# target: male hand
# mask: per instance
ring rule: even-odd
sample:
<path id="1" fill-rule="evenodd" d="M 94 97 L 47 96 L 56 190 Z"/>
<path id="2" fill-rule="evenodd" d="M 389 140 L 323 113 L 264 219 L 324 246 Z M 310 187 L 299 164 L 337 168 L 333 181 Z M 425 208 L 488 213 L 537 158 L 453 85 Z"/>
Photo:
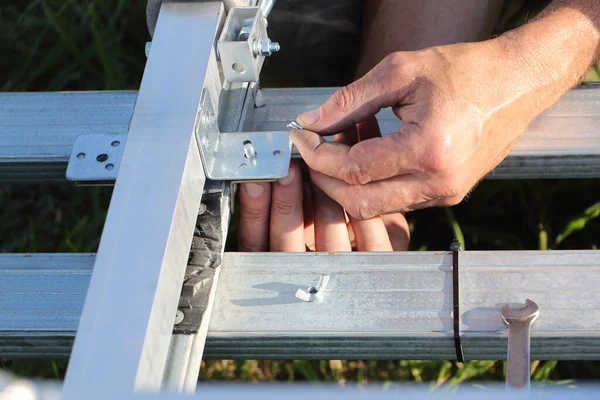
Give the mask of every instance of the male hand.
<path id="1" fill-rule="evenodd" d="M 350 251 L 354 249 L 361 251 L 398 251 L 407 249 L 409 240 L 408 224 L 402 214 L 391 214 L 366 220 L 357 220 L 351 217 L 347 217 L 342 207 L 309 182 L 303 182 L 301 163 L 293 161 L 291 165 L 289 174 L 275 183 L 245 183 L 240 186 L 240 207 L 239 248 L 243 251 L 262 251 L 301 252 L 306 250 L 315 251 Z M 334 138 L 339 142 L 349 143 L 380 134 L 376 121 L 371 119 Z"/>
<path id="2" fill-rule="evenodd" d="M 481 178 L 501 162 L 534 117 L 554 102 L 574 82 L 555 81 L 542 66 L 535 63 L 539 58 L 523 56 L 519 51 L 526 41 L 507 35 L 483 42 L 459 44 L 432 48 L 421 51 L 393 53 L 362 78 L 338 91 L 317 109 L 300 115 L 297 120 L 307 130 L 294 130 L 291 138 L 310 168 L 312 181 L 356 219 L 366 219 L 389 212 L 406 211 L 433 206 L 446 206 L 458 204 Z M 325 142 L 321 135 L 335 134 L 373 115 L 388 106 L 404 124 L 397 132 L 363 141 L 352 146 Z M 544 54 L 539 47 L 532 54 Z"/>

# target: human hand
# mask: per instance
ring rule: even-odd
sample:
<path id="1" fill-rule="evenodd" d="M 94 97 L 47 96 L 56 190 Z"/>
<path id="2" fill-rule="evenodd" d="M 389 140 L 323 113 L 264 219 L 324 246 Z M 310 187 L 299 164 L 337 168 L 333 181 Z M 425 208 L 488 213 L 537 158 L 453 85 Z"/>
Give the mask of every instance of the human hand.
<path id="1" fill-rule="evenodd" d="M 298 122 L 307 130 L 294 130 L 291 138 L 311 170 L 311 180 L 356 219 L 364 219 L 394 211 L 407 211 L 433 206 L 446 206 L 458 204 L 482 177 L 501 162 L 534 117 L 551 104 L 560 90 L 550 89 L 533 74 L 541 74 L 537 67 L 515 53 L 516 46 L 504 37 L 484 42 L 435 47 L 421 51 L 393 53 L 362 78 L 338 91 L 317 109 L 298 116 Z M 405 123 L 398 131 L 386 136 L 368 139 L 352 146 L 325 142 L 321 136 L 337 133 L 373 115 L 385 107 L 391 107 L 396 116 Z"/>
<path id="2" fill-rule="evenodd" d="M 409 241 L 408 225 L 403 215 L 399 213 L 373 217 L 367 220 L 357 220 L 351 217 L 347 218 L 343 208 L 315 186 L 302 180 L 302 169 L 299 162 L 293 161 L 288 175 L 275 183 L 245 183 L 240 186 L 240 206 L 239 247 L 241 251 L 261 251 L 300 252 L 307 250 L 314 251 L 350 251 L 354 249 L 361 251 L 398 251 L 407 249 Z M 336 140 L 345 141 L 352 136 L 358 138 L 361 131 L 360 126 L 340 136 Z M 379 134 L 375 119 L 369 123 L 368 131 Z M 363 137 L 366 129 L 363 124 Z"/>

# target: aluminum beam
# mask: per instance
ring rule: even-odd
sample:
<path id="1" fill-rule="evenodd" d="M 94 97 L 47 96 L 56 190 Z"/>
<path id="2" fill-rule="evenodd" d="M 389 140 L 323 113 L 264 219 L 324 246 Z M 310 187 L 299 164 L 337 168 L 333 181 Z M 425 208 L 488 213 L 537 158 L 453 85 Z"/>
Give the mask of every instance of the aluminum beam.
<path id="1" fill-rule="evenodd" d="M 136 96 L 135 92 L 78 92 L 72 93 L 0 93 L 0 181 L 14 181 L 63 179 L 73 142 L 78 135 L 98 133 L 126 134 Z M 584 85 L 566 94 L 562 99 L 534 121 L 508 157 L 488 178 L 577 178 L 600 177 L 600 85 Z M 248 115 L 244 129 L 249 131 L 285 129 L 285 125 L 303 111 L 316 107 L 333 93 L 334 88 L 296 88 L 292 89 L 263 89 L 256 99 L 256 104 L 260 106 Z M 383 133 L 393 132 L 399 125 L 397 118 L 387 109 L 378 114 Z M 221 114 L 231 112 L 222 109 Z"/>
<path id="2" fill-rule="evenodd" d="M 225 253 L 205 350 L 206 358 L 264 359 L 455 359 L 452 329 L 452 298 L 451 255 L 446 252 L 400 252 L 396 253 L 297 254 L 291 253 Z M 500 306 L 506 302 L 523 303 L 526 297 L 535 300 L 540 307 L 540 316 L 532 331 L 532 359 L 600 359 L 600 273 L 600 251 L 484 251 L 460 253 L 461 309 L 461 331 L 466 359 L 506 359 L 507 331 L 500 318 Z M 0 356 L 13 357 L 66 356 L 75 333 L 79 312 L 92 268 L 92 255 L 0 255 Z M 316 284 L 320 273 L 330 274 L 331 278 L 321 303 L 306 303 L 295 298 L 295 290 Z"/>
<path id="3" fill-rule="evenodd" d="M 221 3 L 168 3 L 162 6 L 151 52 L 135 105 L 125 149 L 77 333 L 65 381 L 65 398 L 83 398 L 88 392 L 117 393 L 130 393 L 136 390 L 152 391 L 161 387 L 175 315 L 205 179 L 194 130 L 209 57 L 212 52 L 222 7 Z M 181 38 L 194 38 L 192 45 Z"/>

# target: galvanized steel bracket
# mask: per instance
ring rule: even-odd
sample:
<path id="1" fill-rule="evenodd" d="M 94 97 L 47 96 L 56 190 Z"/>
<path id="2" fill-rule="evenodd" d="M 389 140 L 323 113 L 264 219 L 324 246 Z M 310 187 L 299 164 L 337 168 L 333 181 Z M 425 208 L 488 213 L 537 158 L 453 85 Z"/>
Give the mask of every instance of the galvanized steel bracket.
<path id="1" fill-rule="evenodd" d="M 209 179 L 234 181 L 257 180 L 274 180 L 287 175 L 291 158 L 292 145 L 288 131 L 254 132 L 241 132 L 223 133 L 219 132 L 217 115 L 214 111 L 209 91 L 205 89 L 202 94 L 196 129 L 196 136 L 205 172 Z"/>
<path id="2" fill-rule="evenodd" d="M 259 7 L 235 7 L 230 10 L 217 45 L 218 55 L 222 65 L 222 69 L 226 82 L 254 82 L 258 81 L 261 68 L 266 56 L 279 49 L 279 45 L 270 41 L 267 34 L 265 17 Z"/>
<path id="3" fill-rule="evenodd" d="M 66 173 L 66 178 L 79 184 L 110 184 L 117 178 L 126 139 L 126 135 L 120 134 L 85 134 L 77 137 L 74 142 Z"/>

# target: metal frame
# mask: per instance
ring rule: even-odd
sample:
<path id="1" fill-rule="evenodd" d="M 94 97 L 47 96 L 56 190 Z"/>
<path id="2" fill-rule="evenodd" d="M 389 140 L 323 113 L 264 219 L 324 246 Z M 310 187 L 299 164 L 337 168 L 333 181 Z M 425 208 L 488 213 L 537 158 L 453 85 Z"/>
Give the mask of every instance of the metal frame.
<path id="1" fill-rule="evenodd" d="M 215 51 L 225 14 L 220 3 L 167 3 L 162 6 L 140 92 L 17 94 L 0 94 L 0 181 L 62 179 L 69 159 L 77 163 L 77 137 L 84 133 L 103 143 L 116 136 L 127 145 L 110 154 L 118 167 L 110 176 L 116 183 L 98 255 L 0 255 L 0 354 L 7 356 L 67 356 L 79 321 L 65 385 L 65 398 L 83 398 L 92 393 L 127 395 L 134 391 L 194 391 L 207 336 L 206 356 L 224 358 L 385 358 L 453 359 L 455 355 L 452 325 L 452 254 L 445 252 L 354 254 L 225 254 L 222 267 L 216 269 L 205 314 L 197 334 L 171 334 L 206 175 L 229 180 L 282 177 L 285 161 L 277 164 L 275 173 L 213 173 L 217 152 L 224 161 L 244 154 L 235 146 L 245 139 L 235 131 L 266 140 L 265 145 L 279 150 L 287 133 L 276 132 L 302 112 L 323 102 L 335 89 L 274 89 L 257 91 L 250 83 L 229 82 L 224 89 Z M 600 337 L 596 270 L 600 262 L 600 251 L 566 251 L 562 252 L 460 252 L 460 335 L 466 359 L 502 359 L 506 357 L 506 331 L 498 309 L 506 302 L 521 303 L 525 297 L 536 299 L 542 311 L 532 337 L 532 355 L 539 359 L 600 359 Z M 508 158 L 488 177 L 495 178 L 600 177 L 600 87 L 584 86 L 573 91 L 534 121 Z M 314 284 L 323 273 L 331 278 L 321 301 L 305 302 L 295 297 L 296 291 Z M 386 109 L 377 116 L 384 133 L 396 130 L 400 122 Z M 230 213 L 228 197 L 223 196 L 223 227 L 226 232 Z M 217 139 L 204 148 L 206 137 Z M 194 38 L 192 46 L 181 38 Z"/>
<path id="2" fill-rule="evenodd" d="M 126 135 L 138 92 L 86 92 L 80 93 L 0 93 L 0 181 L 41 181 L 63 179 L 75 138 L 83 133 Z M 600 100 L 600 85 L 582 85 L 566 94 L 559 102 L 535 119 L 506 160 L 487 177 L 498 179 L 547 178 L 583 178 L 600 177 L 600 110 L 597 105 Z M 317 106 L 334 92 L 335 88 L 297 88 L 293 89 L 264 89 L 246 97 L 248 112 L 242 114 L 240 109 L 223 107 L 219 112 L 222 122 L 243 117 L 241 131 L 275 131 L 285 129 L 285 125 L 302 112 Z M 392 132 L 400 125 L 397 119 L 389 110 L 384 110 L 377 115 L 383 132 Z M 222 131 L 233 131 L 222 125 Z"/>
<path id="3" fill-rule="evenodd" d="M 225 253 L 208 333 L 205 354 L 206 358 L 261 359 L 456 359 L 452 325 L 452 254 L 448 252 L 404 252 L 400 253 L 304 253 Z M 526 297 L 533 299 L 540 305 L 540 317 L 532 330 L 532 359 L 600 359 L 600 295 L 597 289 L 600 285 L 600 251 L 582 251 L 468 251 L 459 253 L 461 290 L 460 305 L 460 329 L 465 359 L 506 359 L 507 328 L 501 320 L 500 309 L 504 303 L 522 303 Z M 0 304 L 7 304 L 0 313 L 0 320 L 5 325 L 0 330 L 0 356 L 55 356 L 68 354 L 93 261 L 93 255 L 0 255 Z M 316 283 L 321 273 L 331 278 L 320 302 L 305 302 L 295 297 L 296 291 Z M 43 295 L 38 292 L 42 282 L 47 282 Z M 180 338 L 190 346 L 192 339 Z"/>
<path id="4" fill-rule="evenodd" d="M 83 398 L 88 392 L 127 393 L 136 390 L 157 390 L 162 384 L 176 311 L 205 179 L 195 134 L 196 121 L 206 73 L 221 19 L 222 4 L 218 3 L 164 3 L 157 24 L 154 40 L 132 116 L 127 142 L 113 194 L 92 276 L 65 380 L 65 398 Z M 191 47 L 183 38 L 195 38 Z"/>

